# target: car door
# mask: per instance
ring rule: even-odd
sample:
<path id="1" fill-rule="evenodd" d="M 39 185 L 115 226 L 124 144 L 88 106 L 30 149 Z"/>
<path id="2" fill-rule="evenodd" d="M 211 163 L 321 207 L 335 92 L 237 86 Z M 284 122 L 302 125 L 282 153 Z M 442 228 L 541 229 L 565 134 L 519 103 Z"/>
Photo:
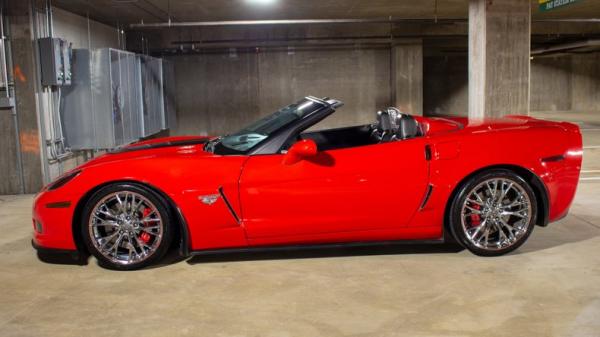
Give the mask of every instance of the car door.
<path id="1" fill-rule="evenodd" d="M 249 158 L 243 169 L 240 181 L 240 200 L 244 225 L 249 238 L 284 237 L 293 237 L 341 232 L 364 231 L 399 229 L 407 225 L 423 199 L 428 182 L 428 163 L 425 157 L 425 142 L 421 137 L 409 140 L 319 152 L 313 157 L 291 164 L 284 164 L 285 154 L 256 155 Z"/>

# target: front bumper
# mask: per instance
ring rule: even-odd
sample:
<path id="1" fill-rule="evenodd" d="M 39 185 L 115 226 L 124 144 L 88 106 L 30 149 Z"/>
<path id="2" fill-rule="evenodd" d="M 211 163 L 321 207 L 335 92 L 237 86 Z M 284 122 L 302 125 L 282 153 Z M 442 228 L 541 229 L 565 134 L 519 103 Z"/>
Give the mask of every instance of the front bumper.
<path id="1" fill-rule="evenodd" d="M 34 199 L 32 216 L 33 234 L 33 238 L 32 242 L 34 247 L 47 249 L 73 251 L 77 251 L 77 247 L 73 238 L 72 224 L 74 212 L 76 205 L 69 196 L 59 190 L 54 191 L 41 191 Z"/>
<path id="2" fill-rule="evenodd" d="M 32 247 L 37 251 L 37 255 L 40 260 L 44 262 L 50 263 L 61 264 L 69 264 L 86 265 L 88 261 L 88 255 L 80 252 L 76 250 L 69 250 L 49 248 L 42 247 L 38 245 L 32 239 Z"/>

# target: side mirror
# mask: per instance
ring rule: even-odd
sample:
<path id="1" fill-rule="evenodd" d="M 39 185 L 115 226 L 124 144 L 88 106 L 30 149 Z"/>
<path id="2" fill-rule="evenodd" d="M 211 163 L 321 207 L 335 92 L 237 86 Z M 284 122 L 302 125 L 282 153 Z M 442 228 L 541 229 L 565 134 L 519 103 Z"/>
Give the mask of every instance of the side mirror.
<path id="1" fill-rule="evenodd" d="M 292 145 L 284 157 L 283 163 L 287 165 L 291 165 L 308 158 L 316 156 L 318 151 L 316 143 L 310 139 L 305 139 L 297 142 Z"/>

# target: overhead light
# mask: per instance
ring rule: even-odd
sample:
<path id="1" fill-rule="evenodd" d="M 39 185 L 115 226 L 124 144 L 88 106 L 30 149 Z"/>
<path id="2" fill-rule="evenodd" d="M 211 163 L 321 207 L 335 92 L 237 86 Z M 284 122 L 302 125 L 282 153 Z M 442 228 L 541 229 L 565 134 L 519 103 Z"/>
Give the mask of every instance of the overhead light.
<path id="1" fill-rule="evenodd" d="M 250 4 L 265 5 L 269 5 L 274 3 L 278 0 L 246 0 L 246 2 Z"/>

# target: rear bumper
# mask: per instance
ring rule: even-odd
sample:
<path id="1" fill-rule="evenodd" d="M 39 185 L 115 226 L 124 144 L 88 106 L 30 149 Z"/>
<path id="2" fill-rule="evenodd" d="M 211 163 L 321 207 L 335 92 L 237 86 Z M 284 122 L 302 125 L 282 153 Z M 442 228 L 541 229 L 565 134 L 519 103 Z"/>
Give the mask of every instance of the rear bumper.
<path id="1" fill-rule="evenodd" d="M 568 144 L 565 151 L 559 157 L 560 160 L 547 160 L 548 158 L 541 159 L 541 163 L 544 172 L 543 179 L 548 189 L 548 195 L 550 207 L 549 218 L 550 222 L 558 221 L 566 216 L 574 199 L 579 181 L 583 153 L 582 148 L 582 139 L 578 126 L 567 123 L 562 123 L 566 130 L 567 136 L 566 143 Z"/>

